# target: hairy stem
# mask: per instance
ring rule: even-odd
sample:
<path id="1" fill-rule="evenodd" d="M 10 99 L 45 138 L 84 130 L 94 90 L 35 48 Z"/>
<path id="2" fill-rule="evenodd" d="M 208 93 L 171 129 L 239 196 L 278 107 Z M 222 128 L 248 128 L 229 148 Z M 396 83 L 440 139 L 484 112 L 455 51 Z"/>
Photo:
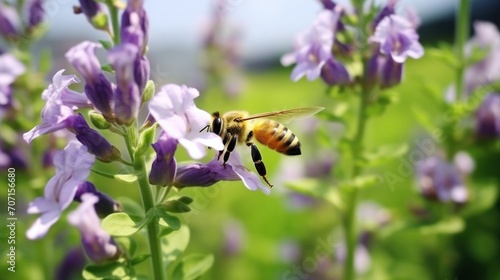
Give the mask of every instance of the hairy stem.
<path id="1" fill-rule="evenodd" d="M 134 170 L 136 176 L 140 191 L 144 209 L 144 213 L 146 213 L 155 206 L 152 191 L 152 186 L 150 185 L 148 180 L 144 156 L 134 156 L 133 151 L 133 146 L 135 146 L 137 137 L 137 129 L 133 125 L 128 131 L 126 138 L 127 148 L 129 152 L 130 156 L 133 160 Z M 147 225 L 147 233 L 151 257 L 153 274 L 153 279 L 158 280 L 162 280 L 166 279 L 164 273 L 164 267 L 162 259 L 161 245 L 160 240 L 158 237 L 159 231 L 159 226 L 155 219 Z"/>

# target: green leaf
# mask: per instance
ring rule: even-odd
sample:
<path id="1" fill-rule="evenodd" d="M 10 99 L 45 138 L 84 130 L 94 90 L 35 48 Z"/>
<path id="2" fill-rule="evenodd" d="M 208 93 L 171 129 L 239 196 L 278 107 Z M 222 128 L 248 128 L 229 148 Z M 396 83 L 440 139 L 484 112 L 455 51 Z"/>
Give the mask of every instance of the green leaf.
<path id="1" fill-rule="evenodd" d="M 185 250 L 189 242 L 190 236 L 190 232 L 188 226 L 182 225 L 179 230 L 175 231 L 161 239 L 162 245 L 161 247 L 164 258 L 168 263 L 175 261 L 180 254 Z"/>
<path id="2" fill-rule="evenodd" d="M 154 96 L 155 90 L 155 85 L 153 81 L 151 80 L 149 80 L 146 85 L 142 96 L 142 102 L 144 103 L 148 101 Z"/>
<path id="3" fill-rule="evenodd" d="M 130 272 L 123 262 L 116 261 L 116 262 L 105 263 L 101 264 L 91 264 L 85 267 L 82 273 L 83 279 L 123 279 L 128 276 L 130 276 Z"/>
<path id="4" fill-rule="evenodd" d="M 340 196 L 339 189 L 333 186 L 329 183 L 324 182 L 318 179 L 305 179 L 292 182 L 285 183 L 287 187 L 299 193 L 317 198 L 323 199 L 329 202 L 333 205 L 339 209 L 343 209 L 344 205 L 342 200 Z"/>
<path id="5" fill-rule="evenodd" d="M 144 210 L 143 210 L 141 205 L 136 201 L 132 199 L 129 197 L 118 197 L 117 200 L 121 206 L 123 210 L 123 212 L 125 212 L 132 216 L 141 216 L 144 214 Z"/>
<path id="6" fill-rule="evenodd" d="M 113 46 L 112 42 L 103 40 L 99 40 L 99 41 L 103 47 L 104 49 L 109 50 L 113 47 Z"/>
<path id="7" fill-rule="evenodd" d="M 152 215 L 148 214 L 146 218 L 142 219 L 138 217 L 130 216 L 127 213 L 121 212 L 111 214 L 104 218 L 102 222 L 102 227 L 110 234 L 114 236 L 129 236 L 134 234 L 144 227 L 151 221 Z"/>
<path id="8" fill-rule="evenodd" d="M 150 147 L 151 149 L 151 145 L 154 140 L 155 136 L 156 125 L 154 125 L 146 129 L 140 134 L 138 143 L 137 148 L 135 152 L 135 157 L 139 157 L 145 154 Z"/>
<path id="9" fill-rule="evenodd" d="M 440 44 L 438 48 L 427 49 L 426 54 L 433 58 L 435 58 L 439 60 L 444 62 L 447 65 L 453 69 L 456 69 L 460 64 L 456 57 L 454 53 L 451 49 L 449 45 L 441 44 Z"/>
<path id="10" fill-rule="evenodd" d="M 105 64 L 101 65 L 101 70 L 105 71 L 106 72 L 114 74 L 114 70 L 110 64 Z"/>
<path id="11" fill-rule="evenodd" d="M 403 144 L 387 145 L 380 147 L 373 151 L 369 152 L 365 152 L 362 156 L 361 161 L 357 163 L 363 166 L 375 166 L 383 164 L 400 157 L 404 155 L 408 150 L 408 144 L 402 143 Z"/>
<path id="12" fill-rule="evenodd" d="M 155 211 L 156 216 L 159 218 L 159 224 L 163 226 L 167 226 L 173 229 L 174 230 L 179 230 L 181 226 L 181 223 L 179 218 L 171 215 L 166 212 L 166 210 L 160 207 L 157 207 Z"/>
<path id="13" fill-rule="evenodd" d="M 463 215 L 467 217 L 476 215 L 485 212 L 493 207 L 498 197 L 498 187 L 493 183 L 483 185 L 475 185 L 470 200 L 463 211 Z"/>
<path id="14" fill-rule="evenodd" d="M 130 261 L 131 265 L 133 265 L 134 266 L 143 262 L 149 258 L 150 258 L 151 255 L 149 254 L 143 254 L 145 255 L 140 255 L 136 257 L 135 257 Z"/>
<path id="15" fill-rule="evenodd" d="M 52 68 L 52 57 L 51 50 L 48 48 L 44 48 L 46 49 L 43 49 L 40 55 L 39 64 L 39 71 L 42 73 L 48 73 Z"/>
<path id="16" fill-rule="evenodd" d="M 181 197 L 177 199 L 179 201 L 187 205 L 191 204 L 193 201 L 194 200 L 190 197 L 186 196 L 181 196 Z"/>
<path id="17" fill-rule="evenodd" d="M 438 234 L 455 234 L 460 232 L 465 228 L 465 224 L 463 220 L 459 217 L 453 217 L 446 219 L 438 222 L 434 224 L 422 226 L 419 228 L 421 234 L 429 234 L 433 235 Z"/>
<path id="18" fill-rule="evenodd" d="M 133 174 L 117 174 L 113 176 L 117 181 L 125 183 L 133 183 L 137 181 L 137 176 Z"/>
<path id="19" fill-rule="evenodd" d="M 175 231 L 176 230 L 171 229 L 173 228 L 167 227 L 166 227 L 162 228 L 162 229 L 158 235 L 158 237 L 163 237 L 170 234 L 171 233 Z"/>
<path id="20" fill-rule="evenodd" d="M 490 53 L 491 49 L 492 48 L 486 48 L 475 46 L 474 45 L 471 49 L 471 51 L 467 58 L 466 62 L 466 66 L 469 66 L 477 63 L 484 59 Z"/>
<path id="21" fill-rule="evenodd" d="M 176 213 L 185 213 L 191 211 L 191 210 L 187 205 L 182 202 L 178 200 L 170 200 L 166 202 L 165 203 L 162 208 L 164 208 L 167 212 Z"/>
<path id="22" fill-rule="evenodd" d="M 93 125 L 97 128 L 103 130 L 108 129 L 111 125 L 101 114 L 95 111 L 91 111 L 90 113 L 89 111 L 89 117 Z"/>
<path id="23" fill-rule="evenodd" d="M 201 276 L 212 267 L 214 260 L 213 255 L 191 255 L 184 258 L 174 269 L 172 278 L 175 280 L 192 280 L 197 279 Z"/>
<path id="24" fill-rule="evenodd" d="M 378 183 L 379 183 L 379 179 L 377 176 L 373 175 L 360 175 L 350 180 L 341 182 L 339 186 L 343 189 L 347 189 L 356 188 L 361 189 L 369 187 Z"/>

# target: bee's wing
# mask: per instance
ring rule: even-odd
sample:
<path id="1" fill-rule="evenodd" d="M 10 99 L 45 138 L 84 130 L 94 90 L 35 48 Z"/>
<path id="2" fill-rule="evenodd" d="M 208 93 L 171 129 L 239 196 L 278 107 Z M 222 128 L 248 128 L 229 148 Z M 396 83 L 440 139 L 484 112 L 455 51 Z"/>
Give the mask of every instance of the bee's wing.
<path id="1" fill-rule="evenodd" d="M 278 111 L 261 113 L 248 116 L 244 118 L 238 119 L 239 122 L 260 118 L 268 118 L 279 119 L 280 121 L 285 123 L 294 119 L 298 119 L 307 117 L 315 114 L 319 112 L 324 109 L 323 107 L 311 106 L 306 107 L 302 107 L 291 109 Z"/>

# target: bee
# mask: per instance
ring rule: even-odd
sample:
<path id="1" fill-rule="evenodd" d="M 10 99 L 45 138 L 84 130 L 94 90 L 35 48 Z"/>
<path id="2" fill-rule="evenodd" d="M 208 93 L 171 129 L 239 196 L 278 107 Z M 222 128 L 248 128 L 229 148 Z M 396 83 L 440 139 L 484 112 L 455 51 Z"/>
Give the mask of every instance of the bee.
<path id="1" fill-rule="evenodd" d="M 225 149 L 219 152 L 218 159 L 223 155 L 223 165 L 225 165 L 229 158 L 231 153 L 237 144 L 244 144 L 251 148 L 251 154 L 256 170 L 266 183 L 271 187 L 273 186 L 266 178 L 266 169 L 259 150 L 253 141 L 256 141 L 282 154 L 293 156 L 301 154 L 300 142 L 293 132 L 276 120 L 284 122 L 313 115 L 325 108 L 312 106 L 310 107 L 302 107 L 293 109 L 262 113 L 251 115 L 245 111 L 230 111 L 222 115 L 218 112 L 213 112 L 211 123 L 201 130 L 206 129 L 218 135 L 222 138 Z"/>

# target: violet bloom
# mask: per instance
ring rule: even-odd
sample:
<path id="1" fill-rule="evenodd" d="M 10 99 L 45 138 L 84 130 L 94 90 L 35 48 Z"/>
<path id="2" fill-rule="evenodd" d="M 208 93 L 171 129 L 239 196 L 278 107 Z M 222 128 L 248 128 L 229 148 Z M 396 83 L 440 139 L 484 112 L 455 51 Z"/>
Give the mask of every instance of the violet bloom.
<path id="1" fill-rule="evenodd" d="M 138 86 L 135 82 L 134 78 L 134 62 L 139 53 L 139 49 L 137 46 L 130 43 L 124 43 L 110 50 L 108 58 L 116 74 L 117 87 L 113 94 L 114 103 L 113 108 L 117 124 L 131 125 L 137 117 L 141 103 L 141 97 Z"/>
<path id="2" fill-rule="evenodd" d="M 476 124 L 475 131 L 477 138 L 484 139 L 495 139 L 500 138 L 500 94 L 496 93 L 490 93 L 483 101 L 476 112 Z"/>
<path id="3" fill-rule="evenodd" d="M 71 119 L 71 122 L 68 128 L 71 132 L 75 133 L 77 140 L 87 147 L 89 153 L 95 155 L 97 159 L 103 162 L 110 162 L 119 159 L 121 155 L 120 154 L 119 150 L 115 147 L 105 138 L 98 132 L 94 129 L 90 128 L 83 116 L 79 114 Z"/>
<path id="4" fill-rule="evenodd" d="M 331 52 L 337 24 L 339 20 L 341 9 L 335 9 L 333 10 L 323 10 L 317 17 L 312 27 L 308 30 L 297 37 L 294 46 L 294 52 L 283 56 L 281 60 L 282 65 L 287 66 L 295 63 L 296 65 L 291 74 L 291 78 L 294 82 L 307 75 L 308 80 L 314 80 L 320 76 L 322 67 L 332 56 Z"/>
<path id="5" fill-rule="evenodd" d="M 345 66 L 334 58 L 330 57 L 323 66 L 321 70 L 321 77 L 326 84 L 331 85 L 343 85 L 351 83 L 351 78 Z"/>
<path id="6" fill-rule="evenodd" d="M 80 232 L 83 248 L 87 256 L 93 261 L 98 263 L 110 260 L 114 260 L 118 258 L 120 254 L 120 251 L 116 243 L 108 233 L 102 229 L 100 221 L 94 209 L 94 205 L 100 199 L 91 193 L 87 193 L 82 196 L 82 202 L 79 207 L 68 215 L 68 219 L 69 223 L 78 228 Z"/>
<path id="7" fill-rule="evenodd" d="M 67 208 L 72 201 L 77 190 L 78 185 L 85 181 L 96 158 L 87 152 L 87 148 L 76 142 L 72 142 L 67 145 L 65 149 L 54 156 L 54 164 L 56 168 L 56 173 L 48 182 L 44 191 L 44 197 L 39 197 L 29 204 L 27 211 L 30 214 L 41 214 L 40 216 L 30 228 L 27 232 L 28 239 L 37 239 L 43 237 L 49 229 L 59 218 L 63 210 Z"/>
<path id="8" fill-rule="evenodd" d="M 79 82 L 75 75 L 70 75 L 63 76 L 62 73 L 65 70 L 61 70 L 54 75 L 53 82 L 42 94 L 42 98 L 47 102 L 41 113 L 42 119 L 42 123 L 23 135 L 24 140 L 29 143 L 34 139 L 42 135 L 60 130 L 66 128 L 72 124 L 72 120 L 75 116 L 73 110 L 83 107 L 90 107 L 86 98 L 82 95 L 67 88 L 70 84 Z"/>
<path id="9" fill-rule="evenodd" d="M 27 20 L 26 18 L 28 29 L 30 29 L 35 28 L 43 22 L 43 20 L 45 12 L 43 6 L 43 0 L 28 0 L 25 4 L 25 13 L 27 16 Z"/>
<path id="10" fill-rule="evenodd" d="M 470 54 L 474 48 L 487 51 L 486 56 L 481 60 L 467 68 L 464 75 L 465 85 L 467 93 L 471 93 L 478 87 L 492 83 L 500 80 L 500 72 L 498 66 L 500 63 L 500 33 L 497 27 L 492 23 L 478 21 L 474 23 L 474 28 L 475 34 L 467 44 L 466 49 L 466 53 Z"/>
<path id="11" fill-rule="evenodd" d="M 78 202 L 82 202 L 82 196 L 87 193 L 93 194 L 98 198 L 98 202 L 94 204 L 94 208 L 99 217 L 105 217 L 108 215 L 118 211 L 121 209 L 120 205 L 107 195 L 105 193 L 98 191 L 92 183 L 88 181 L 86 181 L 80 184 L 79 184 L 73 200 Z"/>
<path id="12" fill-rule="evenodd" d="M 83 77 L 85 81 L 85 93 L 96 109 L 100 111 L 107 120 L 112 121 L 114 120 L 112 108 L 113 86 L 107 79 L 102 72 L 100 63 L 95 54 L 95 49 L 101 47 L 101 45 L 93 42 L 85 41 L 70 49 L 66 54 L 66 58 Z"/>
<path id="13" fill-rule="evenodd" d="M 129 26 L 136 24 L 134 18 L 134 17 L 138 17 L 138 23 L 142 31 L 142 46 L 140 46 L 143 54 L 146 48 L 148 41 L 148 36 L 149 20 L 146 12 L 144 8 L 143 9 L 144 0 L 128 0 L 127 7 L 122 15 L 121 22 L 121 34 L 122 38 L 127 38 L 127 30 Z M 134 14 L 136 16 L 130 16 Z"/>
<path id="14" fill-rule="evenodd" d="M 457 204 L 462 204 L 467 202 L 468 198 L 468 192 L 464 182 L 464 177 L 472 171 L 473 166 L 467 169 L 462 166 L 471 166 L 472 159 L 465 153 L 461 153 L 457 155 L 457 160 L 455 164 L 451 164 L 436 156 L 430 157 L 420 161 L 417 164 L 417 178 L 419 187 L 422 194 L 426 198 L 443 202 L 451 201 Z M 464 163 L 466 161 L 469 163 Z"/>
<path id="15" fill-rule="evenodd" d="M 176 176 L 173 185 L 178 188 L 191 187 L 205 187 L 210 186 L 221 180 L 228 181 L 234 181 L 241 180 L 247 188 L 253 191 L 259 189 L 265 193 L 270 195 L 270 189 L 262 184 L 258 176 L 254 173 L 249 171 L 243 164 L 239 155 L 236 151 L 233 151 L 225 167 L 223 166 L 221 161 L 216 158 L 207 163 L 196 163 L 181 165 L 178 166 Z"/>
<path id="16" fill-rule="evenodd" d="M 12 54 L 8 53 L 0 53 L 0 104 L 2 104 L 1 100 L 2 100 L 1 96 L 5 94 L 1 90 L 2 86 L 10 86 L 18 77 L 26 72 L 25 66 L 16 58 Z"/>
<path id="17" fill-rule="evenodd" d="M 7 5 L 0 1 L 0 34 L 8 38 L 11 37 L 17 37 L 19 34 L 19 30 L 21 23 L 19 16 L 16 10 L 13 6 Z"/>
<path id="18" fill-rule="evenodd" d="M 374 35 L 369 38 L 370 43 L 371 42 L 380 44 L 380 52 L 385 55 L 389 56 L 389 54 L 396 63 L 403 63 L 407 57 L 411 57 L 417 59 L 423 56 L 424 50 L 422 46 L 418 41 L 419 36 L 414 28 L 413 24 L 403 17 L 396 15 L 391 15 L 383 18 L 376 27 Z"/>
<path id="19" fill-rule="evenodd" d="M 90 23 L 92 20 L 97 14 L 102 12 L 102 9 L 99 3 L 95 0 L 79 0 L 81 11 L 86 16 Z"/>
<path id="20" fill-rule="evenodd" d="M 55 276 L 54 280 L 59 280 L 76 279 L 81 276 L 83 270 L 87 262 L 84 253 L 81 248 L 76 248 L 70 250 L 64 257 L 60 264 L 58 265 Z"/>
<path id="21" fill-rule="evenodd" d="M 189 154 L 194 159 L 198 159 L 203 157 L 206 153 L 205 147 L 211 147 L 217 150 L 223 150 L 224 146 L 219 136 L 210 132 L 202 131 L 211 120 L 210 114 L 196 107 L 194 103 L 194 99 L 199 96 L 198 90 L 184 86 L 169 84 L 162 87 L 160 91 L 153 97 L 149 104 L 150 113 L 165 132 L 171 137 L 178 140 L 181 145 L 185 147 Z"/>
<path id="22" fill-rule="evenodd" d="M 170 186 L 174 179 L 176 172 L 177 164 L 174 155 L 177 147 L 178 141 L 170 137 L 164 132 L 160 136 L 157 142 L 152 145 L 156 153 L 156 158 L 153 162 L 149 176 L 149 180 L 150 184 L 154 185 L 165 186 Z"/>

